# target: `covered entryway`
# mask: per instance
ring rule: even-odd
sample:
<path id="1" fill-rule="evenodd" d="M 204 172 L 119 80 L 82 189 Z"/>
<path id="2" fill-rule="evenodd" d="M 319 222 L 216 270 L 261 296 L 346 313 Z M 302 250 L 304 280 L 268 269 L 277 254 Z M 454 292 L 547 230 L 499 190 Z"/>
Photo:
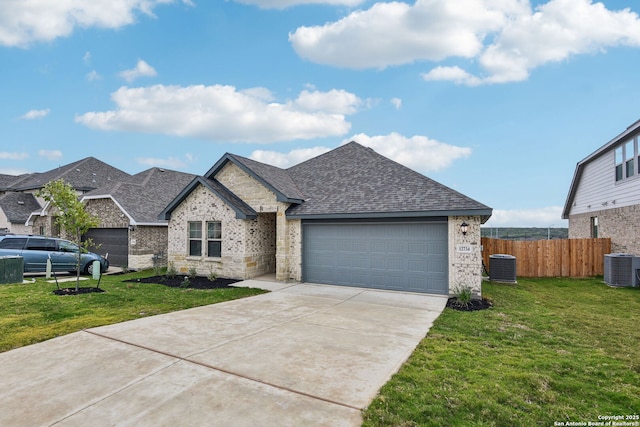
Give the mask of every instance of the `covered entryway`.
<path id="1" fill-rule="evenodd" d="M 95 228 L 89 230 L 83 237 L 83 241 L 91 238 L 94 244 L 89 250 L 104 255 L 108 253 L 108 258 L 110 265 L 117 266 L 128 266 L 128 228 Z"/>
<path id="2" fill-rule="evenodd" d="M 448 294 L 448 225 L 446 221 L 434 222 L 315 222 L 307 221 L 303 222 L 303 279 L 307 282 L 437 294 Z"/>

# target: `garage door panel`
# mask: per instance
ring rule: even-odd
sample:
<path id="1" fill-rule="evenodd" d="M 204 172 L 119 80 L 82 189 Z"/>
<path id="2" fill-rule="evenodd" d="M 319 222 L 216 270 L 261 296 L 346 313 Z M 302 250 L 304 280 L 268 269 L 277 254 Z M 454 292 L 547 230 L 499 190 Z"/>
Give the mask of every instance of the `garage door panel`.
<path id="1" fill-rule="evenodd" d="M 303 227 L 303 271 L 304 279 L 309 282 L 324 283 L 385 289 L 448 294 L 448 227 L 446 223 L 421 222 L 403 223 L 352 223 L 305 223 Z"/>
<path id="2" fill-rule="evenodd" d="M 94 245 L 88 250 L 104 255 L 108 253 L 108 257 L 110 265 L 119 266 L 128 266 L 128 229 L 124 228 L 96 228 L 88 230 L 83 237 L 83 241 L 90 238 Z"/>

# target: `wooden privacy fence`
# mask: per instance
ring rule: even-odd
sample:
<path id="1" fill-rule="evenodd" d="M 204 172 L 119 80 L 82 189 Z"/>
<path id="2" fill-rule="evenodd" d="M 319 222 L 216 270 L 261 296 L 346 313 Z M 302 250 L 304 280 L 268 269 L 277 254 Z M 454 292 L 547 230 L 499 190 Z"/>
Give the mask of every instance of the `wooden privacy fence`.
<path id="1" fill-rule="evenodd" d="M 481 238 L 483 261 L 490 271 L 490 255 L 497 254 L 508 254 L 516 257 L 516 273 L 518 277 L 584 277 L 604 275 L 604 255 L 611 252 L 611 238 L 565 239 L 522 241 L 485 238 Z"/>

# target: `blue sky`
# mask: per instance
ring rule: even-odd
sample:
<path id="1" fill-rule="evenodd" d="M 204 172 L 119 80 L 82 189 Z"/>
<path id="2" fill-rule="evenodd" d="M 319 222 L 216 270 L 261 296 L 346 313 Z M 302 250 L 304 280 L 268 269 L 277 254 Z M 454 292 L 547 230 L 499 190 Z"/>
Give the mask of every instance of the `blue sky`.
<path id="1" fill-rule="evenodd" d="M 545 0 L 421 0 L 406 2 L 380 2 L 357 0 L 74 0 L 55 2 L 42 0 L 0 1 L 0 173 L 15 174 L 46 171 L 91 155 L 132 174 L 156 166 L 202 175 L 227 151 L 285 168 L 353 139 L 495 209 L 488 226 L 567 226 L 560 217 L 576 164 L 640 118 L 640 6 L 636 1 Z"/>

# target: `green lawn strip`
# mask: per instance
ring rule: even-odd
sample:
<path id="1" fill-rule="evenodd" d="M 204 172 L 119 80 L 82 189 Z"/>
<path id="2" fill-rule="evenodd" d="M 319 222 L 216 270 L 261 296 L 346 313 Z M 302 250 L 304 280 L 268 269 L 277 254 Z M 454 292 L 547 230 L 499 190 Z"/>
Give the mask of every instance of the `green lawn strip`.
<path id="1" fill-rule="evenodd" d="M 493 309 L 476 312 L 459 312 L 448 309 L 437 319 L 429 333 L 397 375 L 383 387 L 379 395 L 364 413 L 364 426 L 392 425 L 397 426 L 505 426 L 553 425 L 556 421 L 598 421 L 598 415 L 640 414 L 640 328 L 638 324 L 640 309 L 640 292 L 636 289 L 611 289 L 597 279 L 520 279 L 518 285 L 483 284 L 483 293 L 494 301 Z"/>
<path id="2" fill-rule="evenodd" d="M 62 335 L 88 328 L 121 322 L 138 318 L 256 295 L 266 291 L 248 288 L 235 288 L 203 290 L 184 288 L 172 288 L 161 285 L 125 282 L 125 280 L 151 276 L 152 272 L 148 271 L 103 277 L 99 287 L 107 292 L 67 296 L 53 295 L 56 285 L 39 278 L 33 283 L 10 285 L 0 285 L 0 352 L 39 342 Z M 95 286 L 97 281 L 88 280 L 80 282 L 82 287 Z M 61 284 L 61 287 L 75 287 L 74 283 Z"/>

